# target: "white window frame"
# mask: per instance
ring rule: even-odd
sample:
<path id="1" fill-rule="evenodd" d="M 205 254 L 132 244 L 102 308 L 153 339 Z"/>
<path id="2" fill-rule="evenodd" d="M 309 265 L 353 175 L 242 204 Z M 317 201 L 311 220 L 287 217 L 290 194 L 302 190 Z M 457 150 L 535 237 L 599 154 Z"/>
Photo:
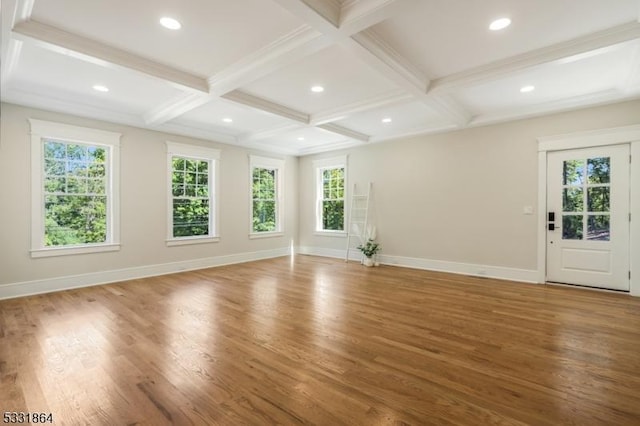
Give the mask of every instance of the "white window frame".
<path id="1" fill-rule="evenodd" d="M 167 231 L 166 246 L 177 246 L 217 242 L 220 240 L 219 235 L 219 204 L 218 202 L 220 150 L 206 147 L 178 143 L 166 141 L 167 151 Z M 203 236 L 173 237 L 173 197 L 172 188 L 173 160 L 174 156 L 191 159 L 209 161 L 209 204 L 210 208 L 209 213 L 209 235 Z"/>
<path id="2" fill-rule="evenodd" d="M 313 165 L 315 171 L 316 187 L 315 205 L 316 226 L 315 235 L 327 236 L 347 237 L 347 231 L 348 193 L 348 181 L 347 176 L 348 169 L 347 165 L 348 155 L 314 160 Z M 327 169 L 332 169 L 335 168 L 344 168 L 344 205 L 343 230 L 326 230 L 322 228 L 322 212 L 323 190 L 323 171 Z"/>
<path id="3" fill-rule="evenodd" d="M 283 159 L 264 157 L 254 155 L 250 155 L 249 158 L 249 207 L 249 239 L 261 238 L 278 237 L 284 235 L 283 228 L 283 217 L 284 195 L 283 190 L 284 168 L 285 163 Z M 257 232 L 253 230 L 253 169 L 260 168 L 276 170 L 276 231 L 267 231 Z"/>
<path id="4" fill-rule="evenodd" d="M 120 250 L 120 196 L 119 192 L 120 158 L 120 142 L 121 134 L 108 131 L 34 119 L 29 119 L 31 130 L 31 248 L 30 253 L 33 258 L 115 251 Z M 107 233 L 105 242 L 68 246 L 47 247 L 44 243 L 45 231 L 44 180 L 44 141 L 49 139 L 69 143 L 87 144 L 102 147 L 107 150 L 106 185 L 107 207 Z"/>

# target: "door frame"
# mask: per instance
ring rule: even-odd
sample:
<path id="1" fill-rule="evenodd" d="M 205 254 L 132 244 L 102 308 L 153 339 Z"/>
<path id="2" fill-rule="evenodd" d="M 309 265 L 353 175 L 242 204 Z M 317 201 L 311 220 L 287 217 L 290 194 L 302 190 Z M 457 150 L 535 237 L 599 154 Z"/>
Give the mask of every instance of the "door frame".
<path id="1" fill-rule="evenodd" d="M 559 135 L 538 137 L 538 182 L 537 265 L 538 283 L 545 283 L 547 272 L 546 268 L 547 248 L 546 240 L 547 236 L 546 228 L 547 194 L 547 153 L 553 151 L 586 148 L 629 143 L 631 156 L 633 160 L 630 166 L 630 210 L 632 219 L 630 225 L 630 245 L 629 249 L 631 277 L 629 294 L 640 297 L 640 184 L 633 184 L 640 181 L 640 124 L 635 125 Z"/>

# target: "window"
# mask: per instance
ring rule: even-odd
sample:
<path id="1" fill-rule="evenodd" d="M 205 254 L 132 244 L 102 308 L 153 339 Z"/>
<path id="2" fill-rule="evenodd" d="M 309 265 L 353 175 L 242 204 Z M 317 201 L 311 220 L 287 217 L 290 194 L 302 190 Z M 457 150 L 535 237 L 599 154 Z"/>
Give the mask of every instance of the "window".
<path id="1" fill-rule="evenodd" d="M 217 161 L 219 160 L 219 151 L 214 149 L 167 142 L 169 179 L 168 189 L 169 193 L 168 212 L 168 245 L 179 245 L 217 241 L 216 213 L 217 209 L 215 198 Z"/>
<path id="2" fill-rule="evenodd" d="M 346 157 L 338 157 L 327 159 L 314 161 L 314 166 L 316 170 L 316 197 L 317 201 L 316 220 L 316 231 L 321 232 L 344 234 L 345 224 L 346 164 Z"/>
<path id="3" fill-rule="evenodd" d="M 283 175 L 284 161 L 277 159 L 254 156 L 250 156 L 251 188 L 251 237 L 268 236 L 281 235 L 282 229 L 281 209 L 282 201 L 281 176 Z"/>
<path id="4" fill-rule="evenodd" d="M 32 143 L 32 257 L 39 257 L 119 250 L 118 167 L 120 134 L 111 132 L 31 119 Z"/>

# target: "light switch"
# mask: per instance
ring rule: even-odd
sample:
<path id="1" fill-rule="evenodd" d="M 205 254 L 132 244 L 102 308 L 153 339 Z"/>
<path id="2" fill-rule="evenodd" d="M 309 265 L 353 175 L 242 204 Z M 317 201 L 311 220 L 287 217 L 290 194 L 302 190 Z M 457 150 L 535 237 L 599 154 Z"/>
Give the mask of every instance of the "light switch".
<path id="1" fill-rule="evenodd" d="M 532 215 L 533 213 L 533 207 L 531 206 L 524 206 L 523 210 L 523 214 L 528 215 Z"/>

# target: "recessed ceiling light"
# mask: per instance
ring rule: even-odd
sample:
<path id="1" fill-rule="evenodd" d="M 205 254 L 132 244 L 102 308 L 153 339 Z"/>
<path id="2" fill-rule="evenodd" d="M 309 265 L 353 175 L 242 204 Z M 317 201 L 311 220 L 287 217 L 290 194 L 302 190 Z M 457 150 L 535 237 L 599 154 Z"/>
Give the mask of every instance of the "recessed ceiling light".
<path id="1" fill-rule="evenodd" d="M 303 141 L 306 139 L 303 137 L 298 137 L 297 140 L 299 141 Z"/>
<path id="2" fill-rule="evenodd" d="M 388 117 L 386 117 L 381 120 L 383 124 L 384 123 L 387 124 L 392 122 L 392 118 Z"/>
<path id="3" fill-rule="evenodd" d="M 226 123 L 232 123 L 233 121 L 233 119 L 226 117 L 227 118 L 223 118 L 222 121 Z"/>
<path id="4" fill-rule="evenodd" d="M 535 90 L 535 86 L 531 85 L 526 85 L 528 86 L 523 86 L 520 90 L 521 93 L 526 93 L 531 92 Z"/>
<path id="5" fill-rule="evenodd" d="M 95 85 L 94 84 L 93 89 L 100 92 L 109 92 L 109 88 L 103 85 Z"/>
<path id="6" fill-rule="evenodd" d="M 511 20 L 508 18 L 501 18 L 496 20 L 495 20 L 490 24 L 489 29 L 493 31 L 498 31 L 503 29 L 507 27 L 511 24 Z"/>
<path id="7" fill-rule="evenodd" d="M 166 28 L 169 29 L 173 30 L 177 30 L 181 28 L 181 23 L 175 19 L 173 18 L 168 17 L 164 17 L 160 19 L 160 24 Z"/>
<path id="8" fill-rule="evenodd" d="M 320 93 L 324 91 L 325 90 L 324 87 L 317 85 L 311 87 L 311 91 L 315 93 Z"/>

